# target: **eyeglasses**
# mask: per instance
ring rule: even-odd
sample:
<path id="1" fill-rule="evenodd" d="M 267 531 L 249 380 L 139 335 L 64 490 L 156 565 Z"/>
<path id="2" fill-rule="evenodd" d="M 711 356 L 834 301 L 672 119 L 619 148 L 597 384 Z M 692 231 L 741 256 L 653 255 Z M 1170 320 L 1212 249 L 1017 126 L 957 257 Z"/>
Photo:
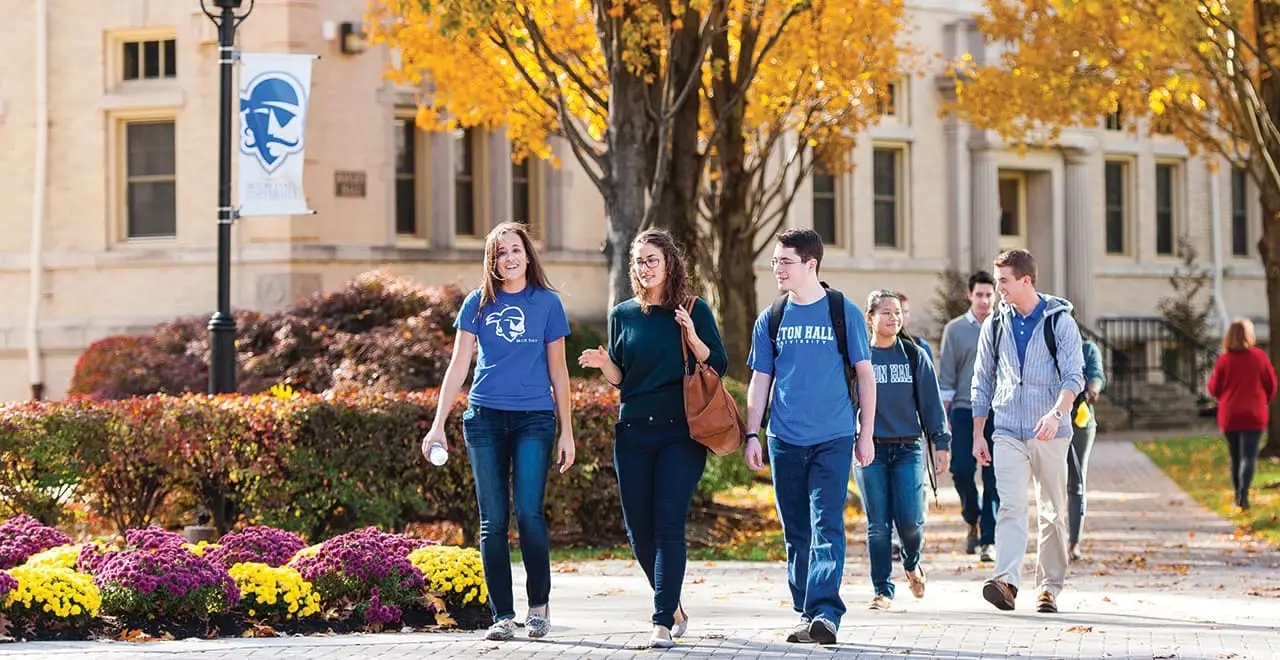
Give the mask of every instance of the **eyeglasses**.
<path id="1" fill-rule="evenodd" d="M 633 264 L 636 269 L 657 269 L 662 263 L 662 259 L 657 256 L 652 256 L 645 259 L 638 259 L 634 260 Z"/>
<path id="2" fill-rule="evenodd" d="M 780 265 L 785 267 L 789 267 L 801 263 L 801 260 L 771 258 L 770 263 L 770 268 L 776 268 Z"/>

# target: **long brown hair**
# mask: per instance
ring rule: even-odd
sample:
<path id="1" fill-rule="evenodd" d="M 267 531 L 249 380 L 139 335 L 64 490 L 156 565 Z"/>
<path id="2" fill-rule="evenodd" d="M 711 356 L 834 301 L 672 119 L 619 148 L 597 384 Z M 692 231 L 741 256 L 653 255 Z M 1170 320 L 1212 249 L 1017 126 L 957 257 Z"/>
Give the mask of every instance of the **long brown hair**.
<path id="1" fill-rule="evenodd" d="M 1253 324 L 1250 319 L 1242 317 L 1234 320 L 1230 325 L 1223 339 L 1223 348 L 1229 352 L 1242 352 L 1247 351 L 1256 344 L 1256 337 Z"/>
<path id="2" fill-rule="evenodd" d="M 523 223 L 505 222 L 493 228 L 486 237 L 484 247 L 484 276 L 481 288 L 482 293 L 478 310 L 496 301 L 496 294 L 502 285 L 502 279 L 498 278 L 497 266 L 498 246 L 502 237 L 509 233 L 514 233 L 520 238 L 527 257 L 526 278 L 527 286 L 532 285 L 551 291 L 556 291 L 550 283 L 540 263 L 538 254 L 526 227 Z"/>
<path id="3" fill-rule="evenodd" d="M 646 296 L 646 289 L 639 278 L 634 263 L 634 259 L 639 247 L 647 244 L 655 246 L 662 252 L 665 268 L 664 291 L 657 306 L 673 310 L 684 304 L 690 297 L 690 284 L 683 253 L 669 232 L 661 229 L 648 229 L 638 235 L 632 245 L 630 258 L 632 262 L 629 266 L 630 277 L 633 293 L 639 301 L 643 312 L 648 313 L 651 305 Z"/>

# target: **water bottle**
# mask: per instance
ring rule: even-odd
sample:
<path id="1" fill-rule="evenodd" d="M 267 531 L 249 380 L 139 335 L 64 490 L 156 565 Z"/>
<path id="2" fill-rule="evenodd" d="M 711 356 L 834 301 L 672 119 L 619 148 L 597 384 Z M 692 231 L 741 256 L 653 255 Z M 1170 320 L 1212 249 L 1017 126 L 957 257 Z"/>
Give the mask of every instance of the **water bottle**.
<path id="1" fill-rule="evenodd" d="M 436 466 L 442 466 L 448 461 L 448 452 L 444 446 L 439 444 L 433 444 L 429 450 L 428 455 L 428 459 L 430 463 Z"/>

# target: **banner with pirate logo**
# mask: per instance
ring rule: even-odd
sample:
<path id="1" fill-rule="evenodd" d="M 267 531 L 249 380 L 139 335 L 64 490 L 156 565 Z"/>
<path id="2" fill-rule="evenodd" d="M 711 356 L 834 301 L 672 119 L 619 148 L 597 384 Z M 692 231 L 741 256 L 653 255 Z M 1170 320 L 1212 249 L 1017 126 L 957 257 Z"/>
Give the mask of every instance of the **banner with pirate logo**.
<path id="1" fill-rule="evenodd" d="M 240 54 L 241 68 L 240 77 L 238 183 L 239 216 L 309 214 L 303 187 L 303 168 L 305 153 L 305 129 L 313 55 L 249 54 Z"/>

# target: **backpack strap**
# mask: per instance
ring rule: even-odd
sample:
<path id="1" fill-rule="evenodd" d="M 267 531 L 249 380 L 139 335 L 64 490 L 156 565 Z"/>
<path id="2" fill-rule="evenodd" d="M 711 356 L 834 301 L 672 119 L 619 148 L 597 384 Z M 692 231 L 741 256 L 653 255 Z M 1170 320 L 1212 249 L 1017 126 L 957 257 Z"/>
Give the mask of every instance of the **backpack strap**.
<path id="1" fill-rule="evenodd" d="M 824 283 L 830 316 L 838 350 L 841 358 L 852 405 L 856 408 L 859 402 L 856 384 L 856 372 L 850 361 L 850 355 L 847 336 L 845 296 L 838 290 L 830 288 Z"/>
<path id="2" fill-rule="evenodd" d="M 899 342 L 907 356 L 912 376 L 913 393 L 915 401 L 915 408 L 919 425 L 925 440 L 925 449 L 928 459 L 928 463 L 925 470 L 936 504 L 937 498 L 937 483 L 933 468 L 935 464 L 934 455 L 934 444 L 926 428 L 921 410 L 923 400 L 920 389 L 920 367 L 925 355 L 924 349 L 917 345 L 914 339 L 910 341 L 904 341 L 899 337 Z"/>
<path id="3" fill-rule="evenodd" d="M 1054 363 L 1055 370 L 1061 380 L 1061 372 L 1057 348 L 1056 330 L 1057 318 L 1060 314 L 1053 314 L 1046 317 L 1043 329 L 1045 343 Z"/>
<path id="4" fill-rule="evenodd" d="M 999 372 L 1000 347 L 1002 324 L 1002 315 L 997 307 L 992 317 L 993 341 L 993 373 L 997 379 Z"/>
<path id="5" fill-rule="evenodd" d="M 787 296 L 783 295 L 774 300 L 769 310 L 768 325 L 769 336 L 772 343 L 774 356 L 778 356 L 779 350 L 777 344 L 777 338 L 783 318 L 785 307 L 787 300 Z"/>

